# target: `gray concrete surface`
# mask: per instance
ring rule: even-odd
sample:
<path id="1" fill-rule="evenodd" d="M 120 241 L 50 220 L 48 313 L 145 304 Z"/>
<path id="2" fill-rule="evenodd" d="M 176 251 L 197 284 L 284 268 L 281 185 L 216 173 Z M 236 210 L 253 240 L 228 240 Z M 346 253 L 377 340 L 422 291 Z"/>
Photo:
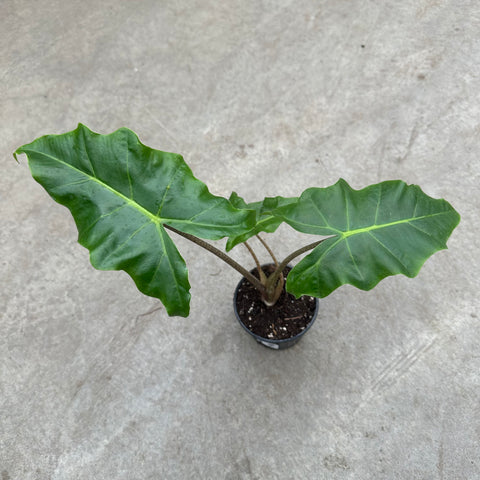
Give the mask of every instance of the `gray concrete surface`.
<path id="1" fill-rule="evenodd" d="M 3 0 L 0 4 L 1 289 L 0 294 L 0 480 L 63 479 L 405 479 L 472 480 L 480 478 L 480 330 L 478 314 L 480 87 L 480 6 L 477 0 L 348 1 L 344 0 L 113 1 Z M 89 265 L 87 251 L 76 244 L 76 229 L 68 210 L 54 203 L 30 176 L 24 157 L 18 166 L 10 155 L 15 148 L 43 134 L 69 131 L 80 121 L 103 134 L 127 125 L 149 146 L 182 153 L 196 174 L 217 194 L 228 195 L 233 189 L 252 202 L 266 195 L 296 195 L 309 186 L 327 186 L 344 176 L 356 189 L 384 179 L 399 178 L 421 185 L 429 195 L 448 198 L 463 217 L 446 250 L 429 259 L 417 278 L 391 277 L 369 293 L 345 286 L 322 301 L 319 321 L 299 345 L 280 354 L 257 345 L 237 326 L 230 306 L 238 275 L 215 259 L 179 240 L 189 267 L 193 298 L 190 318 L 169 318 L 156 300 L 141 295 L 123 272 L 98 272 Z M 280 257 L 299 242 L 296 233 L 285 227 L 270 237 Z M 248 255 L 237 247 L 232 255 L 250 267 Z"/>

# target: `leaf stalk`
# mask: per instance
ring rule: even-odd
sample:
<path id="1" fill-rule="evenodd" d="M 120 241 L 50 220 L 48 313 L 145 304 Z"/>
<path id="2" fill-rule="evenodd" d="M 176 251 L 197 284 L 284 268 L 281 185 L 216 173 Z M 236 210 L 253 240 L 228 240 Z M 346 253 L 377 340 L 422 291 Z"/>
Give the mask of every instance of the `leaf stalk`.
<path id="1" fill-rule="evenodd" d="M 256 277 L 230 257 L 226 254 L 220 250 L 210 244 L 199 238 L 193 235 L 183 232 L 172 227 L 166 224 L 162 224 L 166 229 L 170 230 L 179 235 L 191 241 L 201 247 L 212 253 L 236 270 L 258 289 L 261 293 L 265 292 L 265 287 Z"/>

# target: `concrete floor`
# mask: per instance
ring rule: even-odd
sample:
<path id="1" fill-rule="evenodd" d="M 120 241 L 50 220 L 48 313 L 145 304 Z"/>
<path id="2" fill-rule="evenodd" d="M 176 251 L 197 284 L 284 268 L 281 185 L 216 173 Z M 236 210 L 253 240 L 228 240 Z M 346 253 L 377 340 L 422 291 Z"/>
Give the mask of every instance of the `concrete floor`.
<path id="1" fill-rule="evenodd" d="M 408 479 L 471 480 L 480 478 L 480 377 L 479 268 L 480 6 L 477 0 L 346 1 L 342 0 L 118 1 L 3 0 L 0 5 L 0 106 L 2 170 L 0 177 L 1 318 L 0 324 L 0 480 L 60 479 Z M 344 286 L 322 301 L 318 322 L 299 345 L 282 353 L 269 350 L 253 342 L 236 323 L 230 304 L 239 275 L 206 253 L 178 240 L 189 269 L 193 300 L 190 318 L 169 318 L 157 300 L 141 295 L 124 272 L 98 272 L 89 265 L 88 252 L 76 243 L 76 228 L 68 210 L 54 203 L 30 176 L 24 156 L 18 166 L 10 155 L 19 146 L 43 134 L 71 131 L 80 121 L 102 134 L 127 125 L 149 146 L 183 154 L 197 176 L 216 194 L 227 195 L 234 190 L 251 202 L 267 195 L 296 195 L 309 186 L 328 186 L 342 176 L 356 188 L 395 177 L 419 184 L 430 195 L 448 199 L 463 217 L 446 250 L 429 259 L 417 278 L 390 277 L 369 293 Z M 269 238 L 280 257 L 306 241 L 286 226 Z M 250 268 L 248 254 L 238 246 L 231 254 Z"/>

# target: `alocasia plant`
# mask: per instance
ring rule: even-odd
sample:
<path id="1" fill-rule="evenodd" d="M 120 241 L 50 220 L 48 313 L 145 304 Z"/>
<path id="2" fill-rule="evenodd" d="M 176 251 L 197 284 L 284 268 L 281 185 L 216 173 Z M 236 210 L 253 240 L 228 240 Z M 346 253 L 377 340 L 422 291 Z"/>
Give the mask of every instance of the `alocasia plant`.
<path id="1" fill-rule="evenodd" d="M 95 134 L 81 123 L 75 130 L 61 135 L 46 135 L 17 149 L 14 155 L 26 153 L 33 177 L 43 186 L 54 200 L 70 209 L 79 231 L 78 241 L 89 250 L 92 266 L 102 270 L 124 270 L 132 277 L 141 292 L 160 299 L 170 315 L 188 316 L 190 300 L 188 274 L 185 263 L 170 236 L 169 231 L 185 237 L 216 255 L 241 273 L 258 289 L 267 305 L 275 304 L 284 284 L 282 269 L 292 260 L 305 252 L 312 251 L 292 269 L 287 278 L 286 289 L 297 297 L 304 295 L 324 297 L 343 284 L 351 284 L 363 290 L 370 290 L 383 278 L 400 273 L 410 277 L 416 276 L 424 262 L 436 251 L 447 248 L 446 241 L 460 220 L 459 215 L 446 200 L 429 198 L 417 185 L 408 185 L 401 180 L 387 181 L 354 191 L 343 179 L 328 188 L 309 188 L 297 198 L 273 197 L 249 204 L 233 192 L 229 199 L 212 195 L 204 184 L 195 177 L 180 155 L 156 150 L 143 145 L 132 131 L 122 128 L 108 135 Z M 274 258 L 277 268 L 268 278 L 259 270 L 259 280 L 223 252 L 206 241 L 228 237 L 226 251 L 243 242 L 258 262 L 246 240 L 262 232 L 274 232 L 283 221 L 299 232 L 323 236 L 319 240 L 297 250 L 278 263 L 268 245 L 259 237 Z"/>

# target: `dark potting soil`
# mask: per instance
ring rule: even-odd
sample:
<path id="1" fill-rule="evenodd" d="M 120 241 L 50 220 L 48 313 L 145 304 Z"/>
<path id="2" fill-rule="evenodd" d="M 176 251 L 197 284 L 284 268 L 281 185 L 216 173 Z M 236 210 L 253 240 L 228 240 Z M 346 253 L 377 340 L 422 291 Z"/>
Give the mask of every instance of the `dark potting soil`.
<path id="1" fill-rule="evenodd" d="M 303 296 L 298 299 L 284 290 L 275 305 L 269 307 L 262 301 L 260 293 L 248 280 L 243 279 L 237 293 L 236 303 L 237 311 L 243 324 L 253 333 L 266 339 L 275 340 L 287 339 L 295 336 L 303 331 L 312 319 L 316 306 L 315 297 Z M 267 265 L 262 268 L 268 277 L 273 272 L 274 266 Z M 292 267 L 286 267 L 283 272 L 285 278 Z M 258 278 L 258 273 L 256 269 L 251 272 Z"/>

